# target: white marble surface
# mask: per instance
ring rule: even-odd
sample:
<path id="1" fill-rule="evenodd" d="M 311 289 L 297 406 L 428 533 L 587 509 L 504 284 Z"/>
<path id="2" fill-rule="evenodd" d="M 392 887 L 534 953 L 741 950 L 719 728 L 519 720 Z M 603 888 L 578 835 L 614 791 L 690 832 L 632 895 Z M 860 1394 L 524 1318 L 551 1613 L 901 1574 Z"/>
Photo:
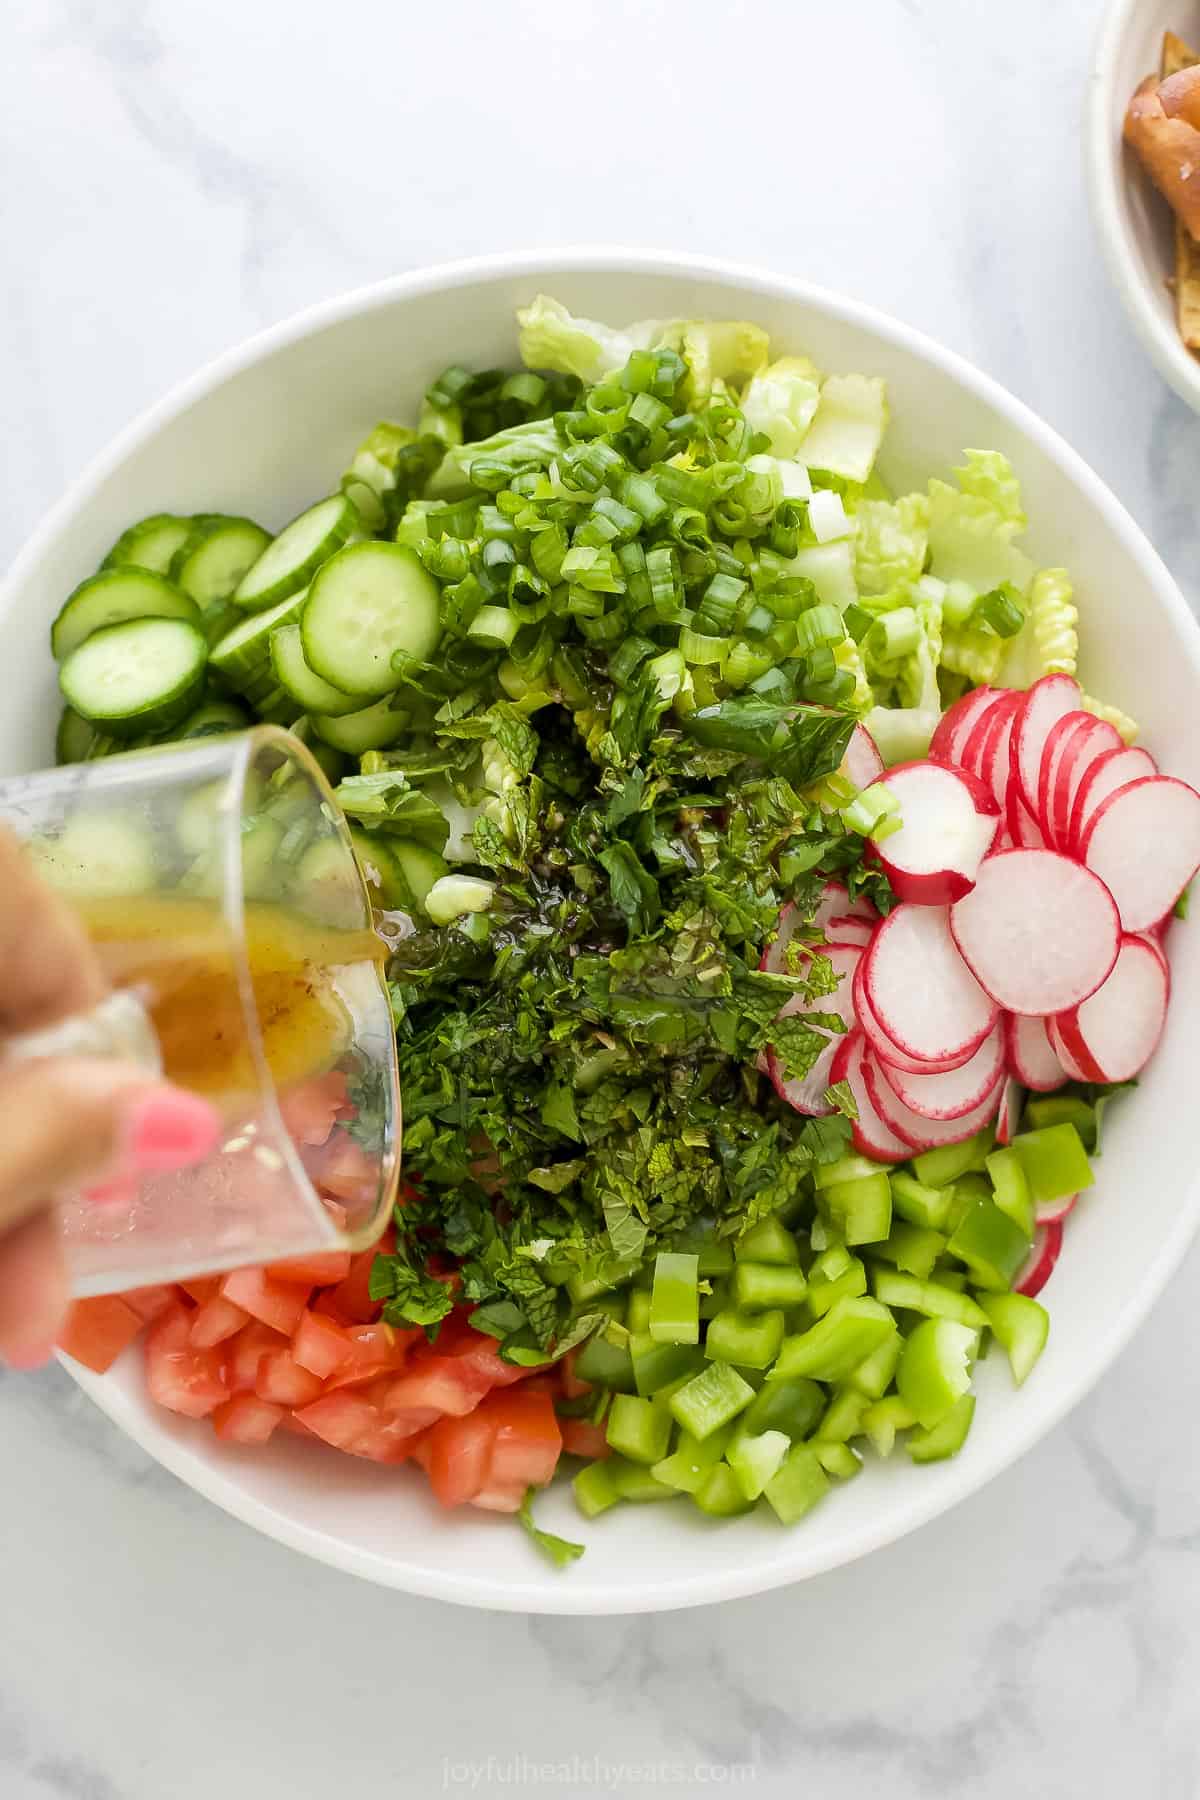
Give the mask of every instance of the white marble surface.
<path id="1" fill-rule="evenodd" d="M 409 266 L 487 249 L 592 238 L 694 248 L 795 271 L 875 302 L 964 352 L 1041 410 L 1115 486 L 1190 592 L 1200 591 L 1192 507 L 1200 427 L 1147 365 L 1109 291 L 1085 210 L 1077 131 L 1096 0 L 750 0 L 440 0 L 429 8 L 372 0 L 339 10 L 281 0 L 12 0 L 0 9 L 3 256 L 0 260 L 0 557 L 11 553 L 46 503 L 123 422 L 211 353 L 311 300 Z M 472 1614 L 372 1589 L 295 1558 L 206 1506 L 117 1435 L 59 1372 L 0 1380 L 0 1792 L 3 1800 L 307 1800 L 347 1780 L 369 1798 L 461 1792 L 571 1795 L 725 1791 L 917 1800 L 969 1791 L 978 1799 L 1200 1794 L 1200 1377 L 1194 1322 L 1200 1255 L 1193 1255 L 1152 1320 L 1086 1405 L 1021 1465 L 943 1522 L 865 1563 L 777 1595 L 654 1620 L 544 1621 Z"/>

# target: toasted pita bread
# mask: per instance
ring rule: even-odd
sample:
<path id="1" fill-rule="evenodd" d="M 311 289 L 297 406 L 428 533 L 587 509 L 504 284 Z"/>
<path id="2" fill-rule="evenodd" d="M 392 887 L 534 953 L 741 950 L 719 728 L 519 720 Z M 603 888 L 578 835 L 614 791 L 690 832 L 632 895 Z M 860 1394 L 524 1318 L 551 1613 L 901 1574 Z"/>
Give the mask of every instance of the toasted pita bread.
<path id="1" fill-rule="evenodd" d="M 1176 217 L 1175 224 L 1175 273 L 1174 290 L 1178 330 L 1188 350 L 1200 351 L 1200 245 Z M 1200 54 L 1175 33 L 1168 31 L 1164 33 L 1159 76 L 1164 79 L 1200 63 Z"/>

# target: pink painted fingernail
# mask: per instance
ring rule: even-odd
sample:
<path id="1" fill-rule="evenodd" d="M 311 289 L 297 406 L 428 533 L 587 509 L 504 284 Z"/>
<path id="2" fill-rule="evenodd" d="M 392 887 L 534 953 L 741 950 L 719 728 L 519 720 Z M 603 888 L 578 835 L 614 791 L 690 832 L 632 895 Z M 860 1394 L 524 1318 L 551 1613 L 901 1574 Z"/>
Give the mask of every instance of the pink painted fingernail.
<path id="1" fill-rule="evenodd" d="M 54 1338 L 33 1345 L 7 1351 L 3 1358 L 4 1363 L 14 1371 L 30 1371 L 44 1366 L 51 1358 L 55 1349 Z"/>
<path id="2" fill-rule="evenodd" d="M 140 1099 L 127 1113 L 124 1124 L 124 1164 L 144 1173 L 172 1170 L 199 1162 L 215 1148 L 221 1132 L 220 1116 L 208 1102 L 181 1089 L 164 1087 Z"/>

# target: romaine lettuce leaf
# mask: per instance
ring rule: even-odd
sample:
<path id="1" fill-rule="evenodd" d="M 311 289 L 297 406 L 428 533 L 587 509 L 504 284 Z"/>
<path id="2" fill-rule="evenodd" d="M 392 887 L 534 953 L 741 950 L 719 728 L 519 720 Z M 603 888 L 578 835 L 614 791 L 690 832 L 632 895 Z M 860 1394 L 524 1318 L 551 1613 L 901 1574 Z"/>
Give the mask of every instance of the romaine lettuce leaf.
<path id="1" fill-rule="evenodd" d="M 1140 727 L 1131 717 L 1115 706 L 1084 694 L 1080 695 L 1080 708 L 1113 725 L 1127 745 L 1133 744 L 1139 734 Z"/>
<path id="2" fill-rule="evenodd" d="M 898 584 L 915 581 L 922 572 L 928 547 L 929 502 L 925 494 L 913 493 L 893 502 L 864 498 L 860 500 L 854 514 L 857 524 L 855 551 L 855 578 L 861 594 L 881 594 Z"/>
<path id="3" fill-rule="evenodd" d="M 479 458 L 499 459 L 511 462 L 514 472 L 523 468 L 547 466 L 563 447 L 553 418 L 523 422 L 501 430 L 490 437 L 461 445 L 448 450 L 426 485 L 425 494 L 428 499 L 440 501 L 465 496 L 472 491 L 469 476 L 470 465 Z"/>
<path id="4" fill-rule="evenodd" d="M 814 365 L 805 357 L 782 357 L 764 368 L 749 381 L 741 399 L 742 410 L 752 427 L 768 435 L 772 453 L 779 458 L 795 458 L 817 412 L 820 396 L 820 376 Z"/>
<path id="5" fill-rule="evenodd" d="M 853 375 L 830 375 L 823 384 L 816 413 L 798 451 L 806 465 L 863 484 L 870 476 L 888 419 L 885 384 L 881 378 Z"/>
<path id="6" fill-rule="evenodd" d="M 518 309 L 519 347 L 523 361 L 529 368 L 572 374 L 591 384 L 621 369 L 635 350 L 655 348 L 667 344 L 677 348 L 682 330 L 681 321 L 642 320 L 619 330 L 595 321 L 574 317 L 559 302 L 539 293 L 529 306 Z"/>
<path id="7" fill-rule="evenodd" d="M 802 545 L 795 556 L 787 560 L 788 573 L 804 577 L 812 582 L 820 601 L 836 606 L 843 611 L 857 599 L 857 590 L 854 577 L 853 539 L 848 538 L 825 544 Z"/>
<path id="8" fill-rule="evenodd" d="M 1024 527 L 1026 518 L 1020 507 L 1018 484 L 1007 459 L 995 452 L 968 451 L 966 466 L 955 471 L 957 487 L 936 479 L 929 481 L 929 545 L 931 573 L 944 581 L 961 581 L 980 596 L 1009 582 L 1024 593 L 1033 575 L 1033 564 L 1012 542 Z"/>
<path id="9" fill-rule="evenodd" d="M 736 388 L 763 368 L 769 355 L 769 337 L 761 328 L 746 321 L 683 322 L 679 348 L 688 369 L 685 396 L 690 407 L 699 407 L 718 396 L 727 383 Z"/>

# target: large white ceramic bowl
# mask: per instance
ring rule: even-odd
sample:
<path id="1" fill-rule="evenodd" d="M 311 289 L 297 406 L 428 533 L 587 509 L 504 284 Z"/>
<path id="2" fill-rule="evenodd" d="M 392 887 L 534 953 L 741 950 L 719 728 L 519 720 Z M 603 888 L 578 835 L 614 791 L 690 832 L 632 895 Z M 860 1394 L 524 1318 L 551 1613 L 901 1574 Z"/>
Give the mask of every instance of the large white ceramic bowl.
<path id="1" fill-rule="evenodd" d="M 1141 79 L 1158 71 L 1164 30 L 1173 30 L 1200 48 L 1200 7 L 1195 0 L 1114 0 L 1105 13 L 1095 48 L 1086 109 L 1085 150 L 1093 215 L 1112 277 L 1130 320 L 1162 376 L 1187 403 L 1200 412 L 1200 360 L 1184 346 L 1177 331 L 1173 299 L 1167 284 L 1174 273 L 1174 230 L 1170 208 L 1122 142 L 1122 125 L 1127 103 Z"/>
<path id="2" fill-rule="evenodd" d="M 1143 720 L 1148 742 L 1168 770 L 1200 784 L 1200 633 L 1156 554 L 1103 484 L 1051 430 L 994 383 L 907 328 L 803 283 L 711 261 L 610 250 L 504 256 L 412 274 L 339 299 L 274 328 L 200 372 L 124 433 L 48 517 L 15 564 L 2 595 L 5 671 L 0 721 L 0 767 L 15 772 L 50 760 L 57 701 L 46 628 L 61 599 L 130 520 L 160 509 L 245 511 L 276 527 L 333 484 L 357 441 L 379 416 L 410 417 L 428 378 L 452 359 L 484 366 L 515 361 L 514 309 L 541 288 L 582 313 L 615 323 L 647 316 L 738 316 L 760 322 L 781 350 L 809 352 L 825 369 L 873 372 L 887 378 L 893 415 L 883 473 L 902 489 L 952 465 L 964 447 L 994 447 L 1010 456 L 1022 479 L 1035 557 L 1073 570 L 1083 614 L 1084 682 Z M 715 1526 L 687 1508 L 626 1507 L 584 1526 L 565 1493 L 545 1497 L 544 1522 L 588 1541 L 587 1556 L 564 1574 L 545 1566 L 513 1525 L 490 1515 L 439 1512 L 420 1479 L 289 1440 L 252 1453 L 219 1446 L 209 1428 L 159 1411 L 148 1402 L 136 1351 L 103 1378 L 72 1370 L 103 1410 L 169 1469 L 237 1517 L 302 1552 L 386 1585 L 482 1607 L 578 1613 L 666 1609 L 751 1593 L 826 1570 L 895 1540 L 974 1491 L 1039 1439 L 1096 1380 L 1153 1304 L 1190 1239 L 1200 1198 L 1192 1133 L 1196 1094 L 1194 1022 L 1200 988 L 1200 929 L 1187 927 L 1174 939 L 1175 1000 L 1165 1040 L 1142 1090 L 1116 1109 L 1097 1184 L 1070 1221 L 1065 1252 L 1045 1295 L 1054 1317 L 1049 1347 L 1031 1382 L 1018 1394 L 995 1356 L 984 1363 L 977 1423 L 961 1456 L 934 1468 L 875 1464 L 792 1531 L 757 1516 Z"/>

